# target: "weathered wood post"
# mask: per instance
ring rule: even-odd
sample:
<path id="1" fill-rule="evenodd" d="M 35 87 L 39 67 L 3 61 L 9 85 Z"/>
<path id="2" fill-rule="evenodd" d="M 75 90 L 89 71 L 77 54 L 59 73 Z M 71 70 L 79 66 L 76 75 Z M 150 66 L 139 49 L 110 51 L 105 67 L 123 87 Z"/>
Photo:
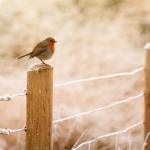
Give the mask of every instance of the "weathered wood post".
<path id="1" fill-rule="evenodd" d="M 27 107 L 26 128 L 26 149 L 29 150 L 52 150 L 52 125 L 53 97 L 53 68 L 52 66 L 44 65 L 33 65 L 27 72 Z"/>
<path id="2" fill-rule="evenodd" d="M 145 122 L 144 126 L 145 124 L 144 128 L 145 132 L 144 131 L 145 135 L 144 137 L 146 137 L 146 136 L 150 131 L 150 43 L 149 43 L 147 44 L 146 44 L 144 48 L 146 49 L 146 56 L 145 71 L 145 85 L 146 83 L 145 88 Z M 147 144 L 145 148 L 145 150 L 150 150 L 150 136 L 147 140 Z"/>

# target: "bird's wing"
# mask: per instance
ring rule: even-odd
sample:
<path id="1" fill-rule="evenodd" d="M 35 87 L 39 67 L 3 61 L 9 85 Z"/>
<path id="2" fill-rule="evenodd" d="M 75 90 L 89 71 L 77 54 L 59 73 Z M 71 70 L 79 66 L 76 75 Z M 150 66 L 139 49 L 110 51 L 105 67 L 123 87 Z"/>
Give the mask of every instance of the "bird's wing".
<path id="1" fill-rule="evenodd" d="M 47 42 L 43 42 L 43 41 L 39 43 L 34 47 L 34 48 L 30 57 L 31 58 L 39 55 L 47 50 Z"/>

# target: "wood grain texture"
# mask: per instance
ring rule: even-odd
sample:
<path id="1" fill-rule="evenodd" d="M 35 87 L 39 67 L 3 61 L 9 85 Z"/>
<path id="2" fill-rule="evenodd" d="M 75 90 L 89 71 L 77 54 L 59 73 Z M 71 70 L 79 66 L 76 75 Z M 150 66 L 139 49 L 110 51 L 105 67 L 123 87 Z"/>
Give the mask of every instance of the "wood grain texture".
<path id="1" fill-rule="evenodd" d="M 27 126 L 26 135 L 26 144 L 27 150 L 35 150 L 33 149 L 40 150 L 52 150 L 52 125 L 53 97 L 53 67 L 49 66 L 49 67 L 46 66 L 45 68 L 40 66 L 33 66 L 34 69 L 27 72 L 27 115 L 26 122 L 27 120 L 26 128 Z"/>

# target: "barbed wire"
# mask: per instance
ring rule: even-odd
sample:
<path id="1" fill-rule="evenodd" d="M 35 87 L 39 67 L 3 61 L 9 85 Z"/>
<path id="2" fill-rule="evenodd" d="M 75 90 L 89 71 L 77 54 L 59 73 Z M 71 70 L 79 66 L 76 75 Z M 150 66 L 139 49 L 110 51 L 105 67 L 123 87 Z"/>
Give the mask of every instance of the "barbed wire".
<path id="1" fill-rule="evenodd" d="M 53 123 L 56 123 L 68 120 L 81 116 L 85 115 L 99 111 L 103 110 L 107 108 L 109 108 L 116 105 L 124 103 L 129 101 L 134 100 L 144 95 L 144 92 L 141 93 L 137 95 L 123 100 L 116 102 L 113 103 L 103 107 L 90 111 L 89 111 L 82 113 L 78 114 L 68 117 L 56 120 L 53 121 Z"/>
<path id="2" fill-rule="evenodd" d="M 85 79 L 76 80 L 67 82 L 66 83 L 58 84 L 54 85 L 54 87 L 57 87 L 64 86 L 72 84 L 77 83 L 85 82 L 94 80 L 103 79 L 115 77 L 123 76 L 127 76 L 132 75 L 141 71 L 145 69 L 146 68 L 141 67 L 143 68 L 139 68 L 130 72 L 119 73 L 107 75 L 102 76 L 98 76 Z"/>
<path id="3" fill-rule="evenodd" d="M 26 127 L 23 128 L 14 130 L 8 129 L 0 129 L 0 134 L 10 135 L 8 134 L 15 132 L 26 131 Z"/>
<path id="4" fill-rule="evenodd" d="M 101 76 L 93 77 L 85 79 L 76 80 L 68 82 L 61 84 L 57 84 L 53 86 L 55 87 L 64 86 L 72 84 L 77 83 L 85 82 L 94 80 L 110 78 L 112 77 L 125 76 L 132 75 L 145 69 L 143 68 L 139 68 L 130 72 L 119 73 L 115 74 Z M 144 95 L 144 92 L 143 92 L 138 95 L 133 97 L 128 98 L 124 100 L 119 101 L 103 107 L 90 111 L 89 111 L 75 115 L 68 117 L 52 121 L 54 122 L 52 123 L 56 123 L 64 121 L 75 118 L 81 116 L 96 112 L 104 109 L 109 108 L 116 105 L 130 101 L 138 98 Z M 92 140 L 82 143 L 75 148 L 74 148 L 77 144 L 79 141 L 83 136 L 87 130 L 84 132 L 80 138 L 76 143 L 72 149 L 73 150 L 75 150 L 81 147 L 86 144 L 90 145 L 89 146 L 88 149 L 90 149 L 90 147 L 91 143 L 101 138 L 115 135 L 123 133 L 139 125 L 143 124 L 143 122 L 142 122 L 135 124 L 129 127 L 124 130 L 108 134 L 100 136 Z M 27 94 L 26 89 L 23 93 L 15 94 L 11 96 L 8 94 L 1 96 L 0 97 L 0 101 L 8 101 L 15 97 L 19 96 L 23 96 Z M 26 127 L 23 128 L 14 130 L 8 129 L 0 129 L 0 134 L 9 135 L 11 133 L 15 132 L 26 131 Z M 148 136 L 145 140 L 143 147 L 145 147 Z M 148 135 L 149 137 L 149 134 Z"/>
<path id="5" fill-rule="evenodd" d="M 61 119 L 53 121 L 53 123 L 56 123 L 64 121 L 75 118 L 81 116 L 92 113 L 105 109 L 116 105 L 130 101 L 138 98 L 144 95 L 144 92 L 143 92 L 138 95 L 124 100 L 117 102 L 111 104 L 97 109 L 90 111 L 82 113 L 68 117 Z M 0 129 L 0 134 L 4 134 L 8 135 L 13 132 L 25 131 L 27 129 L 23 128 L 21 129 L 16 130 L 6 129 Z M 19 93 L 21 94 L 16 94 L 10 97 L 12 98 L 12 97 L 25 95 L 25 93 Z"/>
<path id="6" fill-rule="evenodd" d="M 0 101 L 8 101 L 15 97 L 19 96 L 23 96 L 26 95 L 26 90 L 22 93 L 15 94 L 11 96 L 8 94 L 1 96 L 0 97 Z M 13 130 L 9 129 L 1 129 L 0 127 L 0 134 L 2 134 L 9 135 L 9 134 L 14 132 L 25 131 L 26 129 L 26 127 L 23 127 L 25 128 Z"/>
<path id="7" fill-rule="evenodd" d="M 0 97 L 0 101 L 8 101 L 15 97 L 19 96 L 23 96 L 26 95 L 26 89 L 23 93 L 15 94 L 11 96 L 8 94 L 1 96 Z"/>
<path id="8" fill-rule="evenodd" d="M 126 128 L 126 129 L 119 131 L 108 134 L 102 135 L 103 136 L 98 136 L 98 137 L 92 140 L 87 141 L 82 143 L 75 148 L 70 149 L 72 150 L 76 150 L 81 147 L 87 144 L 89 144 L 89 145 L 94 142 L 102 138 L 107 137 L 113 136 L 116 135 L 127 132 L 127 131 L 136 127 L 140 125 L 144 124 L 143 120 L 142 122 L 137 123 L 131 126 Z"/>
<path id="9" fill-rule="evenodd" d="M 85 82 L 99 79 L 112 78 L 110 77 L 125 76 L 132 75 L 145 69 L 143 68 L 139 68 L 130 72 L 127 72 L 114 74 L 102 76 L 93 77 L 85 79 L 76 80 L 68 82 L 61 84 L 57 84 L 53 86 L 56 87 L 68 85 L 76 83 Z M 6 94 L 2 96 L 0 96 L 0 101 L 8 101 L 17 96 L 22 96 L 27 94 L 26 91 L 26 89 L 23 93 L 15 94 L 11 96 L 8 94 Z"/>

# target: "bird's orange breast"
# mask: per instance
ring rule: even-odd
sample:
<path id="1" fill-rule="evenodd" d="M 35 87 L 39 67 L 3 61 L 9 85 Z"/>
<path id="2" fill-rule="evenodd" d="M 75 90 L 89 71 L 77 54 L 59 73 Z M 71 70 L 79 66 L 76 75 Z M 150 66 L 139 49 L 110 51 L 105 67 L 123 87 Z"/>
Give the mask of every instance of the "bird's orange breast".
<path id="1" fill-rule="evenodd" d="M 50 42 L 46 43 L 49 45 L 50 49 L 54 52 L 55 51 L 55 47 L 54 43 Z"/>

